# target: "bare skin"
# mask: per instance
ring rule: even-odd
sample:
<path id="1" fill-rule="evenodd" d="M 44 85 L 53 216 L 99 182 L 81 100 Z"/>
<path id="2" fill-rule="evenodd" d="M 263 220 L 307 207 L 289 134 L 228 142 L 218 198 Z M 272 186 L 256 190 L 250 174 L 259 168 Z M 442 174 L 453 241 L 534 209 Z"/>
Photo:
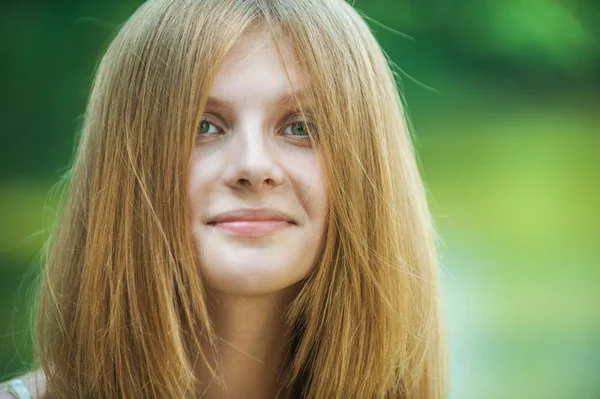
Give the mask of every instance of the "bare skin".
<path id="1" fill-rule="evenodd" d="M 214 379 L 205 367 L 199 366 L 197 372 L 207 399 L 262 399 L 275 398 L 279 388 L 277 377 L 285 368 L 284 361 L 292 338 L 285 323 L 285 309 L 297 294 L 302 283 L 315 267 L 326 227 L 328 197 L 325 178 L 316 149 L 311 146 L 307 136 L 293 121 L 303 126 L 310 122 L 310 116 L 301 115 L 289 99 L 296 92 L 310 92 L 310 83 L 297 66 L 292 50 L 285 42 L 279 43 L 283 61 L 279 58 L 274 42 L 264 30 L 258 29 L 247 32 L 225 57 L 209 91 L 209 104 L 204 112 L 205 122 L 194 147 L 190 167 L 189 199 L 194 238 L 199 260 L 198 265 L 209 292 L 209 312 L 218 340 L 213 362 L 220 368 L 219 379 Z M 210 223 L 216 214 L 238 208 L 256 208 L 267 207 L 286 213 L 294 223 L 279 231 L 261 236 L 246 236 L 229 231 Z M 310 111 L 310 100 L 299 98 Z"/>
<path id="2" fill-rule="evenodd" d="M 43 398 L 45 393 L 45 387 L 46 383 L 45 376 L 42 370 L 40 370 L 26 374 L 17 378 L 22 381 L 33 399 L 39 398 Z M 15 396 L 6 388 L 2 388 L 4 389 L 0 389 L 0 399 L 15 399 Z M 46 397 L 45 399 L 50 399 Z"/>
<path id="3" fill-rule="evenodd" d="M 275 398 L 279 387 L 277 379 L 290 345 L 289 332 L 285 324 L 284 314 L 285 308 L 297 293 L 298 286 L 296 285 L 277 293 L 248 298 L 227 295 L 220 293 L 211 293 L 210 311 L 218 338 L 217 347 L 220 359 L 219 370 L 223 380 L 219 381 L 214 379 L 204 364 L 197 367 L 197 375 L 202 384 L 200 388 L 201 397 L 205 399 L 239 398 L 250 399 Z M 42 398 L 45 392 L 45 378 L 43 372 L 39 370 L 19 377 L 34 398 Z M 16 397 L 6 389 L 0 389 L 0 399 L 13 399 Z"/>
<path id="4" fill-rule="evenodd" d="M 277 293 L 249 298 L 216 293 L 212 298 L 210 308 L 218 339 L 217 346 L 220 360 L 219 369 L 222 380 L 213 379 L 208 369 L 202 365 L 197 368 L 198 377 L 202 384 L 200 391 L 205 393 L 202 397 L 207 399 L 238 398 L 252 399 L 275 398 L 279 389 L 278 376 L 283 367 L 286 355 L 290 347 L 291 338 L 285 323 L 284 312 L 285 308 L 297 293 L 297 285 Z"/>
<path id="5" fill-rule="evenodd" d="M 285 368 L 285 362 L 292 338 L 285 320 L 285 311 L 314 267 L 322 244 L 327 218 L 327 193 L 325 180 L 316 151 L 310 144 L 305 127 L 310 122 L 297 112 L 290 101 L 295 90 L 308 91 L 309 85 L 296 68 L 291 49 L 283 42 L 281 47 L 288 74 L 284 69 L 272 41 L 260 29 L 247 33 L 231 51 L 221 66 L 209 94 L 214 104 L 207 107 L 191 160 L 189 192 L 193 238 L 202 261 L 198 265 L 210 294 L 208 298 L 210 318 L 217 337 L 216 353 L 212 353 L 212 366 L 219 371 L 215 379 L 205 365 L 198 364 L 195 371 L 201 385 L 199 389 L 202 399 L 275 399 L 280 387 L 278 377 Z M 269 208 L 287 214 L 290 219 L 282 230 L 260 236 L 245 236 L 217 227 L 209 221 L 218 214 L 239 208 Z M 43 381 L 43 375 L 39 372 L 22 377 L 30 392 L 35 393 L 35 379 Z M 15 398 L 7 391 L 0 393 L 0 398 Z M 38 391 L 43 395 L 44 384 L 40 382 Z"/>

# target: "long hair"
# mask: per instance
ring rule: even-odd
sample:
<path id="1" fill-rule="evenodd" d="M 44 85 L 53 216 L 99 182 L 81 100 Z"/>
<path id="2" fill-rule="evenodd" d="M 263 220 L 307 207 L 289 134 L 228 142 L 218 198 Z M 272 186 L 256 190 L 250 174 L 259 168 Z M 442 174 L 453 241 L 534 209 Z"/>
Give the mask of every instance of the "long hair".
<path id="1" fill-rule="evenodd" d="M 294 342 L 282 374 L 280 397 L 329 398 L 443 398 L 446 392 L 446 355 L 439 302 L 435 234 L 397 86 L 385 56 L 362 17 L 344 0 L 149 0 L 121 27 L 99 64 L 85 116 L 83 130 L 68 181 L 64 204 L 48 247 L 39 305 L 37 332 L 38 353 L 47 381 L 47 394 L 53 398 L 193 398 L 201 392 L 193 371 L 197 362 L 209 363 L 209 352 L 215 348 L 216 338 L 207 313 L 206 293 L 196 260 L 188 216 L 187 189 L 191 152 L 211 84 L 225 54 L 250 27 L 260 23 L 276 39 L 288 42 L 295 53 L 299 68 L 307 76 L 315 103 L 310 112 L 319 129 L 316 144 L 329 184 L 330 211 L 323 254 L 286 314 L 294 332 Z"/>

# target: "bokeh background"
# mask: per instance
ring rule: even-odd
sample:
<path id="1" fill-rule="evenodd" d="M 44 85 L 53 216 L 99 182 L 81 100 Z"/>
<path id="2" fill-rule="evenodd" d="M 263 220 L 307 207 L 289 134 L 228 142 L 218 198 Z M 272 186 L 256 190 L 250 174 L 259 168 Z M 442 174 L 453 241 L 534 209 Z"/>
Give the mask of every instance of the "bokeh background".
<path id="1" fill-rule="evenodd" d="M 450 347 L 452 399 L 473 398 L 600 398 L 600 35 L 600 3 L 596 0 L 356 0 L 354 6 L 363 12 L 395 66 L 407 103 L 422 171 L 441 239 L 442 284 Z M 28 0 L 0 5 L 0 117 L 0 381 L 26 370 L 32 358 L 29 308 L 35 295 L 34 282 L 40 268 L 37 258 L 57 206 L 51 187 L 68 168 L 96 64 L 117 28 L 142 2 L 106 0 L 53 1 Z"/>

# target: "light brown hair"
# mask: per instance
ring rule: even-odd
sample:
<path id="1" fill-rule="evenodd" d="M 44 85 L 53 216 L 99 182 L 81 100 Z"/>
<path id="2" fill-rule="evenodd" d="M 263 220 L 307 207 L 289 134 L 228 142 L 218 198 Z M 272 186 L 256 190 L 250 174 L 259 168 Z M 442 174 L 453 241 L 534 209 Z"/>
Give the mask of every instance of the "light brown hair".
<path id="1" fill-rule="evenodd" d="M 295 52 L 299 68 L 308 77 L 314 102 L 310 113 L 319 130 L 316 145 L 330 184 L 330 209 L 326 242 L 319 262 L 290 307 L 287 320 L 294 326 L 294 344 L 282 375 L 280 397 L 331 398 L 441 398 L 446 396 L 446 360 L 440 307 L 434 230 L 396 83 L 387 60 L 365 22 L 344 0 L 148 0 L 119 30 L 98 68 L 86 113 L 82 135 L 68 181 L 63 210 L 49 245 L 39 306 L 37 334 L 39 359 L 47 378 L 47 393 L 54 398 L 193 398 L 202 391 L 194 376 L 194 362 L 206 362 L 216 340 L 206 310 L 205 292 L 191 238 L 186 192 L 191 152 L 211 83 L 225 54 L 249 27 L 260 23 L 278 40 L 286 40 Z"/>

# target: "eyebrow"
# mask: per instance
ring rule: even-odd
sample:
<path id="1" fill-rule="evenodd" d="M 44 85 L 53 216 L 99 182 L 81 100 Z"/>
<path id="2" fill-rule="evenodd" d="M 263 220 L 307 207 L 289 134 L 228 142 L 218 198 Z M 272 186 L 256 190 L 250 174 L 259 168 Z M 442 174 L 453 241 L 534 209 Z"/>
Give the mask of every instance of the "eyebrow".
<path id="1" fill-rule="evenodd" d="M 288 106 L 296 100 L 296 99 L 301 102 L 310 102 L 311 98 L 311 93 L 309 89 L 303 88 L 304 89 L 297 90 L 293 92 L 286 92 L 282 94 L 275 100 L 275 104 L 286 106 Z M 206 107 L 222 108 L 229 104 L 229 101 L 218 97 L 210 96 L 207 99 Z"/>

